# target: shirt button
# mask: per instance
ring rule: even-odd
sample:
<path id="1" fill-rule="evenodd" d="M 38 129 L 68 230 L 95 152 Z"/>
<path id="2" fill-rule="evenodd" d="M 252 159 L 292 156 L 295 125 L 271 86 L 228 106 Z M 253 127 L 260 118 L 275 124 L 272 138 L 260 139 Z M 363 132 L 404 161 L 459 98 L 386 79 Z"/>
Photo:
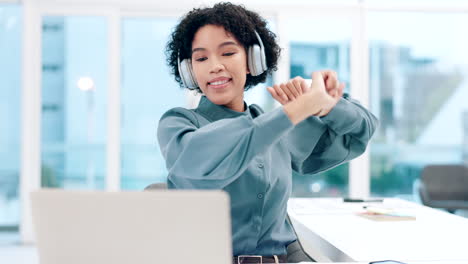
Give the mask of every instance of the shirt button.
<path id="1" fill-rule="evenodd" d="M 259 163 L 258 166 L 259 168 L 263 168 L 265 166 L 261 163 Z"/>
<path id="2" fill-rule="evenodd" d="M 261 193 L 260 192 L 257 196 L 258 199 L 262 199 L 264 195 Z"/>

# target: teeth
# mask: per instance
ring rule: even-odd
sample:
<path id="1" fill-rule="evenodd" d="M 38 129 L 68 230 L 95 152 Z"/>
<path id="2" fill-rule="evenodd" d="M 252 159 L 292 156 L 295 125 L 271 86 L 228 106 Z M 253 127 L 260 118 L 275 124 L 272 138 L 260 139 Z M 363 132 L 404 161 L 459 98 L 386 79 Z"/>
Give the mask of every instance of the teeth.
<path id="1" fill-rule="evenodd" d="M 209 84 L 214 85 L 219 85 L 227 83 L 229 80 L 223 80 L 225 81 L 220 81 L 212 82 Z"/>

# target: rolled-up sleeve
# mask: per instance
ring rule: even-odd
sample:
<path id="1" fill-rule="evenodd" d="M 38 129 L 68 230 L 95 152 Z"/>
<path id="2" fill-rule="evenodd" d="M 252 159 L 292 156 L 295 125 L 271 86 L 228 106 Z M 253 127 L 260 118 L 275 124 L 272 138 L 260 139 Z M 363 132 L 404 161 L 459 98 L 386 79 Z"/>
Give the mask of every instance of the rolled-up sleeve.
<path id="1" fill-rule="evenodd" d="M 165 113 L 160 120 L 158 128 L 158 139 L 161 151 L 166 161 L 166 165 L 169 174 L 168 179 L 176 188 L 215 189 L 223 188 L 238 178 L 244 172 L 251 161 L 257 154 L 265 151 L 279 140 L 283 136 L 292 129 L 293 125 L 281 107 L 271 112 L 261 115 L 254 119 L 247 115 L 216 121 L 201 127 L 194 120 L 195 114 L 186 109 L 176 108 Z"/>

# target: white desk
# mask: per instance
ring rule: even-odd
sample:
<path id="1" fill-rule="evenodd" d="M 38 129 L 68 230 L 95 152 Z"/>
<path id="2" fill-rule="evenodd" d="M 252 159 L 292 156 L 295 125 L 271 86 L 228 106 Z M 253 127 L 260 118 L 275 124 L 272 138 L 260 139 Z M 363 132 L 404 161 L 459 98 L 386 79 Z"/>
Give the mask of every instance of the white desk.
<path id="1" fill-rule="evenodd" d="M 468 262 L 466 261 L 422 261 L 424 262 L 416 261 L 411 261 L 409 262 L 405 262 L 408 264 L 467 264 Z M 321 263 L 309 262 L 308 264 L 369 264 L 369 262 L 339 262 L 329 263 L 331 262 Z M 304 261 L 303 264 L 306 264 Z"/>
<path id="2" fill-rule="evenodd" d="M 0 245 L 0 263 L 11 264 L 9 263 L 20 264 L 39 264 L 36 247 L 30 246 L 4 246 Z M 468 261 L 428 261 L 426 262 L 408 262 L 408 264 L 467 264 Z M 341 263 L 338 264 L 368 264 L 368 262 L 353 262 Z M 309 264 L 322 264 L 320 263 L 306 263 Z M 324 264 L 333 264 L 331 263 L 321 263 Z M 187 264 L 193 264 L 192 262 Z"/>
<path id="3" fill-rule="evenodd" d="M 405 262 L 408 264 L 467 264 L 468 262 L 466 261 L 422 261 L 424 262 L 416 261 L 411 261 L 409 262 Z M 321 263 L 311 262 L 302 262 L 302 264 L 369 264 L 369 262 L 332 262 L 334 263 L 328 262 Z"/>
<path id="4" fill-rule="evenodd" d="M 375 203 L 344 203 L 338 198 L 296 198 L 290 200 L 288 206 L 288 212 L 301 242 L 308 253 L 319 262 L 365 262 L 390 259 L 406 262 L 417 261 L 435 261 L 461 263 L 468 263 L 468 219 L 399 199 L 385 199 L 383 205 L 388 207 L 397 208 L 401 211 L 410 211 L 416 216 L 416 220 L 406 221 L 379 222 L 366 219 L 355 214 L 356 212 L 363 211 L 362 206 L 367 205 L 379 206 Z"/>

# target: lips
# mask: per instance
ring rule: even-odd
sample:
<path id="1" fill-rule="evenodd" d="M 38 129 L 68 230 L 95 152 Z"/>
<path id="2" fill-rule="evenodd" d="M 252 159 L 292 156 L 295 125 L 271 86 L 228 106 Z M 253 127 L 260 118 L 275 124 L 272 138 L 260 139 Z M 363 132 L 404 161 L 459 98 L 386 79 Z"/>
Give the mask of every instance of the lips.
<path id="1" fill-rule="evenodd" d="M 228 79 L 227 80 L 212 82 L 208 83 L 211 85 L 221 85 L 228 82 L 230 80 Z"/>
<path id="2" fill-rule="evenodd" d="M 223 88 L 227 86 L 232 80 L 232 78 L 224 77 L 220 77 L 213 79 L 208 82 L 208 87 L 213 88 Z"/>

